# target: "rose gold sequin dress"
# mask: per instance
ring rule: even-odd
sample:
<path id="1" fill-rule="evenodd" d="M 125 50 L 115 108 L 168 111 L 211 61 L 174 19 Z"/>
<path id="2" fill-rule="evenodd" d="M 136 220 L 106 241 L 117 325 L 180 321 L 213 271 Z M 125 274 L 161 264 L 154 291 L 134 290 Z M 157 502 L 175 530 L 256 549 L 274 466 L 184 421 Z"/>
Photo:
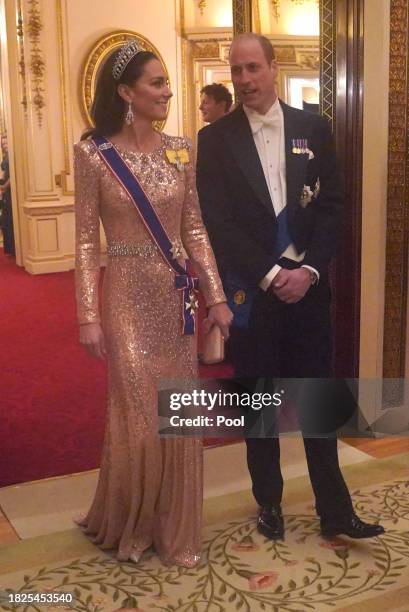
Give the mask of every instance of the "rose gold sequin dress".
<path id="1" fill-rule="evenodd" d="M 99 322 L 98 289 L 100 262 L 100 243 L 99 218 L 103 223 L 108 243 L 108 261 L 104 277 L 102 304 L 102 324 L 106 341 L 109 391 L 106 428 L 99 481 L 93 503 L 81 526 L 102 549 L 116 548 L 118 560 L 129 560 L 153 544 L 163 563 L 193 566 L 199 560 L 201 544 L 202 486 L 202 441 L 194 438 L 160 438 L 157 432 L 157 400 L 156 381 L 162 378 L 194 377 L 196 373 L 196 341 L 194 336 L 182 336 L 181 294 L 174 288 L 174 275 L 155 247 L 129 197 L 101 160 L 92 141 L 85 140 L 75 146 L 76 196 L 76 241 L 77 249 L 76 286 L 79 324 Z M 138 178 L 172 240 L 180 241 L 193 262 L 208 306 L 225 300 L 214 257 L 202 221 L 196 193 L 194 163 L 191 146 L 185 139 L 162 135 L 162 146 L 149 154 L 119 151 Z M 166 159 L 165 150 L 189 148 L 190 162 L 180 171 Z"/>

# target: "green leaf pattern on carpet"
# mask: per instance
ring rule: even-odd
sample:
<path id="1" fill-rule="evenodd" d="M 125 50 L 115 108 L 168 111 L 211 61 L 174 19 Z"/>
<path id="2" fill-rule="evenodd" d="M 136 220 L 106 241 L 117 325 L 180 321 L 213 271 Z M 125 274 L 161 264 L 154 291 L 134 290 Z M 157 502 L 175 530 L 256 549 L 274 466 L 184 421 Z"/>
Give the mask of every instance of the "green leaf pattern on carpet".
<path id="1" fill-rule="evenodd" d="M 298 612 L 334 610 L 352 603 L 367 601 L 380 595 L 384 591 L 400 588 L 409 585 L 409 485 L 405 479 L 354 491 L 355 507 L 363 519 L 382 521 L 388 532 L 377 539 L 356 541 L 345 538 L 335 538 L 329 542 L 319 537 L 319 522 L 306 505 L 302 514 L 285 514 L 286 540 L 271 542 L 259 535 L 255 528 L 255 517 L 232 521 L 205 529 L 202 562 L 194 569 L 162 566 L 153 552 L 147 552 L 139 564 L 119 563 L 109 554 L 104 553 L 40 567 L 31 573 L 16 573 L 2 578 L 14 592 L 66 591 L 74 593 L 77 599 L 74 609 L 83 612 L 106 612 L 117 610 L 184 612 L 275 611 Z M 1 610 L 52 612 L 71 608 L 24 606 L 8 606 L 3 603 Z"/>

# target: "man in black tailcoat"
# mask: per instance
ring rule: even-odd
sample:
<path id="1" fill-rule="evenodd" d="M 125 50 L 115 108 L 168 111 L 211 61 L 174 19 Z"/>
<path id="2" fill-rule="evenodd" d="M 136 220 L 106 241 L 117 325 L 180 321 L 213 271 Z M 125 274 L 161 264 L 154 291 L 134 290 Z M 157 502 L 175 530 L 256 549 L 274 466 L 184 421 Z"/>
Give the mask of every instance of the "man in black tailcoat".
<path id="1" fill-rule="evenodd" d="M 275 87 L 277 71 L 273 48 L 267 38 L 254 34 L 244 34 L 234 38 L 230 52 L 232 81 L 241 104 L 230 114 L 199 131 L 197 174 L 197 184 L 202 211 L 228 297 L 234 311 L 237 328 L 233 328 L 229 353 L 238 377 L 327 379 L 332 375 L 332 344 L 328 267 L 335 248 L 342 215 L 343 196 L 338 177 L 332 135 L 324 118 L 288 106 L 277 98 Z M 364 523 L 354 513 L 350 495 L 339 467 L 336 435 L 308 437 L 304 435 L 305 451 L 323 536 L 343 534 L 356 538 L 377 536 L 385 531 L 381 526 Z M 259 506 L 258 530 L 268 538 L 276 539 L 284 536 L 284 524 L 281 509 L 283 481 L 280 469 L 279 437 L 246 438 L 248 463 L 255 498 Z"/>

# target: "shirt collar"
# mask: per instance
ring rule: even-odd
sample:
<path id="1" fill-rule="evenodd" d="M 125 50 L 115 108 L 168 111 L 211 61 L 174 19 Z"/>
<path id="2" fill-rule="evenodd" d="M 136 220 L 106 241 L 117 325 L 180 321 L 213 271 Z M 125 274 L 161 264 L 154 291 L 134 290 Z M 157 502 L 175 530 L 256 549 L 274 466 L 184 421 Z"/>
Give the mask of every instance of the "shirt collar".
<path id="1" fill-rule="evenodd" d="M 249 121 L 256 120 L 261 118 L 268 119 L 274 116 L 278 111 L 282 117 L 282 111 L 280 103 L 278 96 L 273 104 L 265 114 L 261 114 L 254 110 L 244 105 L 243 104 L 243 109 Z"/>
<path id="2" fill-rule="evenodd" d="M 255 135 L 264 127 L 268 128 L 275 127 L 282 130 L 284 123 L 284 118 L 282 109 L 278 99 L 278 97 L 268 111 L 263 115 L 254 110 L 244 106 L 242 106 L 249 122 L 252 133 Z"/>

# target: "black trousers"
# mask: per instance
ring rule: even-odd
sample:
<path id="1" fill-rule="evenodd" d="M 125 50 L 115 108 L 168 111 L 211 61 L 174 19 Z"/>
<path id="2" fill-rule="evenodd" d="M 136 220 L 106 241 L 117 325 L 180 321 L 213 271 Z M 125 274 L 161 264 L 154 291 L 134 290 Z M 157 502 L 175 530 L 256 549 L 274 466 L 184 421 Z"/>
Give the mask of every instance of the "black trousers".
<path id="1" fill-rule="evenodd" d="M 300 378 L 327 379 L 332 376 L 332 340 L 330 316 L 330 292 L 328 283 L 323 278 L 318 285 L 312 286 L 300 302 L 288 305 L 261 290 L 257 294 L 252 307 L 249 330 L 233 329 L 228 344 L 228 355 L 235 369 L 236 378 Z M 339 467 L 337 444 L 337 437 L 333 434 L 310 437 L 306 432 L 302 414 L 300 420 L 309 473 L 315 497 L 317 514 L 322 518 L 330 520 L 352 512 L 351 498 Z M 252 480 L 254 497 L 260 506 L 277 505 L 281 503 L 283 488 L 283 480 L 280 467 L 280 446 L 278 436 L 261 438 L 246 437 L 248 466 Z M 332 406 L 325 406 L 326 410 L 331 411 Z"/>

